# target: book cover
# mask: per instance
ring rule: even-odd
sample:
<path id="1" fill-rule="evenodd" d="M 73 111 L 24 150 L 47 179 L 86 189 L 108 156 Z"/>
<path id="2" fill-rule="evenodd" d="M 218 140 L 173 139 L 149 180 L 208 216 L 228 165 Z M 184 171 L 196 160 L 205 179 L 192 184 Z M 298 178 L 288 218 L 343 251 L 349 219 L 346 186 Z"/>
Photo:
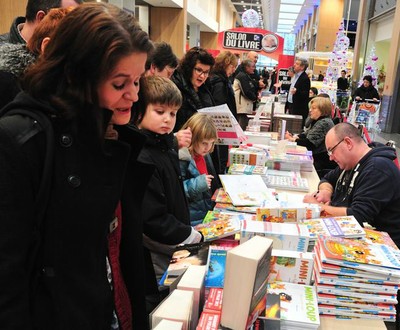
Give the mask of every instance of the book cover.
<path id="1" fill-rule="evenodd" d="M 276 188 L 280 189 L 289 190 L 309 192 L 309 186 L 307 178 L 302 178 L 300 172 L 290 171 L 279 171 L 273 170 L 275 174 L 276 171 L 278 173 L 273 175 L 267 171 L 267 175 L 264 177 L 264 181 L 269 188 Z M 285 175 L 287 174 L 284 172 L 291 173 L 291 175 Z"/>
<path id="2" fill-rule="evenodd" d="M 311 239 L 316 240 L 318 236 L 344 237 L 347 238 L 361 238 L 365 237 L 365 231 L 363 227 L 357 221 L 354 216 L 343 216 L 339 217 L 318 218 L 301 220 L 300 222 L 307 225 L 310 231 Z"/>
<path id="3" fill-rule="evenodd" d="M 372 244 L 365 241 L 334 237 L 318 238 L 318 252 L 322 263 L 331 263 L 348 267 L 362 269 L 374 273 L 382 273 L 388 275 L 400 276 L 400 263 L 395 251 L 397 251 L 387 246 L 380 244 Z"/>
<path id="4" fill-rule="evenodd" d="M 290 250 L 302 252 L 307 252 L 309 240 L 310 238 L 308 229 L 306 225 L 290 223 L 279 223 L 255 221 L 250 221 L 245 220 L 242 222 L 241 237 L 240 239 L 241 243 L 245 242 L 255 236 L 264 236 L 273 239 L 274 249 Z"/>
<path id="5" fill-rule="evenodd" d="M 387 232 L 385 232 L 374 230 L 368 228 L 364 228 L 366 234 L 365 239 L 367 242 L 372 243 L 383 244 L 387 246 L 389 246 L 396 250 L 400 250 L 399 249 L 390 236 Z"/>
<path id="6" fill-rule="evenodd" d="M 226 262 L 224 290 L 221 319 L 222 326 L 234 329 L 248 329 L 265 307 L 264 303 L 267 284 L 267 277 L 269 272 L 269 268 L 272 246 L 272 240 L 264 237 L 257 236 L 244 243 L 228 251 Z"/>
<path id="7" fill-rule="evenodd" d="M 219 175 L 223 186 L 232 201 L 232 204 L 236 206 L 260 206 L 263 200 L 267 199 L 270 193 L 260 175 L 255 175 L 246 176 L 240 175 Z"/>
<path id="8" fill-rule="evenodd" d="M 216 193 L 215 200 L 216 203 L 224 203 L 231 204 L 232 202 L 229 196 L 226 192 L 224 188 L 221 188 L 217 189 L 215 193 Z"/>
<path id="9" fill-rule="evenodd" d="M 176 247 L 169 264 L 166 274 L 164 282 L 164 286 L 170 286 L 176 279 L 181 277 L 182 275 L 190 265 L 206 265 L 208 258 L 209 243 L 200 243 L 196 244 L 190 244 L 180 245 Z"/>
<path id="10" fill-rule="evenodd" d="M 232 220 L 236 220 L 236 219 L 240 221 L 245 220 L 256 220 L 256 216 L 249 214 L 244 214 L 236 212 L 231 211 L 227 211 L 215 210 L 215 209 L 207 212 L 206 216 L 204 218 L 202 223 L 205 224 L 210 223 L 214 221 L 221 220 L 227 221 Z"/>
<path id="11" fill-rule="evenodd" d="M 273 249 L 272 252 L 270 268 L 270 273 L 268 279 L 269 282 L 278 281 L 310 285 L 312 278 L 312 273 L 314 260 L 313 253 L 305 252 L 304 253 L 295 251 Z"/>
<path id="12" fill-rule="evenodd" d="M 196 225 L 194 229 L 202 233 L 205 242 L 214 240 L 233 235 L 236 233 L 240 232 L 241 226 L 241 218 L 240 220 L 241 215 L 231 215 L 222 219 Z"/>
<path id="13" fill-rule="evenodd" d="M 215 144 L 230 145 L 238 145 L 248 139 L 247 138 L 242 129 L 233 115 L 226 104 L 216 106 L 199 109 L 197 111 L 200 113 L 204 113 L 210 116 L 215 125 L 217 129 L 217 134 L 218 138 Z"/>
<path id="14" fill-rule="evenodd" d="M 209 288 L 212 287 L 219 288 L 223 288 L 224 286 L 225 269 L 226 263 L 227 252 L 231 248 L 226 248 L 215 246 L 211 246 L 209 250 L 208 267 L 207 273 L 205 281 L 205 287 Z"/>
<path id="15" fill-rule="evenodd" d="M 217 330 L 219 329 L 220 319 L 221 317 L 219 313 L 208 313 L 210 312 L 203 311 L 201 314 L 196 330 Z"/>
<path id="16" fill-rule="evenodd" d="M 260 165 L 250 165 L 234 163 L 235 164 L 231 164 L 228 170 L 228 174 L 235 175 L 258 175 L 265 176 L 267 172 L 267 167 Z"/>
<path id="17" fill-rule="evenodd" d="M 266 298 L 266 304 L 265 309 L 261 315 L 255 321 L 253 326 L 253 330 L 281 330 L 281 319 L 280 296 L 276 294 L 271 294 L 267 293 Z"/>
<path id="18" fill-rule="evenodd" d="M 214 207 L 214 210 L 223 211 L 229 211 L 245 213 L 255 214 L 258 207 L 259 206 L 234 206 L 233 204 L 223 203 L 216 203 Z"/>
<path id="19" fill-rule="evenodd" d="M 316 294 L 315 287 L 312 286 L 283 282 L 268 283 L 267 293 L 271 294 L 272 293 L 280 296 L 281 318 L 281 324 L 284 326 L 294 325 L 298 328 L 304 327 L 306 325 L 316 329 L 319 327 L 320 323 L 318 312 L 317 296 Z"/>
<path id="20" fill-rule="evenodd" d="M 215 288 L 211 287 L 213 288 L 209 288 L 208 295 L 206 301 L 204 305 L 203 311 L 211 312 L 220 314 L 222 309 L 223 289 L 221 288 Z"/>

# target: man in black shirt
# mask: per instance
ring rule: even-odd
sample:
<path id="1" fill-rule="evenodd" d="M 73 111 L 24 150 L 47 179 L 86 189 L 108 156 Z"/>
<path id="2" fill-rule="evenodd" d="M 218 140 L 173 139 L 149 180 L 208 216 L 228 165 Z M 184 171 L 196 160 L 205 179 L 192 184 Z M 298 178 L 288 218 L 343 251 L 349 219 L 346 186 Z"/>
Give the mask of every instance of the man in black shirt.
<path id="1" fill-rule="evenodd" d="M 341 72 L 341 77 L 338 78 L 337 83 L 337 90 L 346 91 L 349 87 L 349 83 L 346 77 L 346 72 L 347 71 L 343 70 Z"/>

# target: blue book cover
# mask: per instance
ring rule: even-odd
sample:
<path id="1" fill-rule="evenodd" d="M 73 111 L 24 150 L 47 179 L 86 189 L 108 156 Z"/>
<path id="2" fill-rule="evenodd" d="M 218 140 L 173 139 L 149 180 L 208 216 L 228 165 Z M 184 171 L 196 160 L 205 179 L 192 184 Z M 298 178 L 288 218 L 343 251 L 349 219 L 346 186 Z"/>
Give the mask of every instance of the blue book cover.
<path id="1" fill-rule="evenodd" d="M 226 262 L 227 250 L 219 248 L 212 246 L 210 248 L 210 252 L 208 265 L 208 269 L 205 282 L 205 287 L 223 288 L 224 284 L 225 266 Z"/>

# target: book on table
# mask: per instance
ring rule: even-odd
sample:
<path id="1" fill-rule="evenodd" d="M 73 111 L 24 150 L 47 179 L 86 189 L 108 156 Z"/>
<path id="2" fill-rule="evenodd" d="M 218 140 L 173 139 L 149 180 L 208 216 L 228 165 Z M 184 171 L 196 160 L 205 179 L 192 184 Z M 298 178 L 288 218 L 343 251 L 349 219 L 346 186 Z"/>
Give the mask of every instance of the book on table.
<path id="1" fill-rule="evenodd" d="M 202 233 L 205 242 L 216 240 L 222 238 L 233 235 L 239 232 L 241 228 L 241 224 L 243 216 L 239 214 L 235 215 L 230 214 L 230 215 L 218 220 L 211 221 L 207 223 L 203 223 L 199 224 L 194 227 L 195 230 Z"/>
<path id="2" fill-rule="evenodd" d="M 302 252 L 307 252 L 309 240 L 310 238 L 309 231 L 306 225 L 294 223 L 279 223 L 256 221 L 250 221 L 244 220 L 242 223 L 241 236 L 240 241 L 242 243 L 255 236 L 264 236 L 273 239 L 275 249 L 290 250 Z"/>
<path id="3" fill-rule="evenodd" d="M 368 242 L 372 243 L 383 244 L 387 246 L 389 246 L 395 249 L 396 250 L 400 250 L 391 238 L 390 235 L 386 232 L 379 231 L 368 228 L 364 228 L 365 234 L 366 232 L 365 240 Z"/>
<path id="4" fill-rule="evenodd" d="M 339 216 L 335 217 L 318 218 L 308 219 L 304 219 L 299 221 L 299 222 L 308 226 L 310 233 L 311 240 L 316 240 L 320 236 L 338 237 L 349 238 L 355 238 L 360 239 L 365 237 L 366 233 L 364 229 L 355 218 L 354 216 Z"/>
<path id="5" fill-rule="evenodd" d="M 182 330 L 190 330 L 191 315 L 192 311 L 193 297 L 193 292 L 189 291 L 176 289 L 165 298 L 151 313 L 149 317 L 150 319 L 150 324 L 151 328 L 156 327 L 163 319 L 172 321 L 183 322 Z"/>
<path id="6" fill-rule="evenodd" d="M 244 243 L 228 251 L 226 262 L 225 276 L 221 320 L 221 325 L 233 329 L 246 329 L 250 328 L 252 324 L 265 306 L 265 299 L 267 284 L 267 277 L 269 273 L 269 268 L 272 246 L 272 240 L 264 237 L 257 236 Z"/>
<path id="7" fill-rule="evenodd" d="M 281 330 L 281 320 L 280 295 L 267 293 L 266 298 L 266 302 L 265 311 L 260 315 L 258 317 L 254 323 L 253 330 Z"/>
<path id="8" fill-rule="evenodd" d="M 390 276 L 400 277 L 400 262 L 398 258 L 397 250 L 385 245 L 369 243 L 365 241 L 335 237 L 319 237 L 316 246 L 316 250 L 322 263 L 329 263 L 352 268 L 364 270 L 376 274 L 384 274 Z"/>
<path id="9" fill-rule="evenodd" d="M 226 192 L 229 196 L 231 200 L 233 205 L 238 206 L 260 206 L 263 201 L 269 198 L 274 199 L 276 198 L 272 196 L 272 191 L 267 188 L 260 175 L 256 175 L 219 175 L 222 184 Z"/>
<path id="10" fill-rule="evenodd" d="M 264 205 L 262 204 L 260 208 L 257 208 L 256 213 L 256 220 L 260 221 L 275 222 L 291 222 L 295 223 L 299 222 L 304 219 L 310 219 L 315 218 L 320 216 L 320 206 L 316 204 L 312 204 L 295 202 L 278 201 L 278 207 Z"/>
<path id="11" fill-rule="evenodd" d="M 182 276 L 189 266 L 194 265 L 206 265 L 208 258 L 209 243 L 198 243 L 196 244 L 190 244 L 180 245 L 176 247 L 171 259 L 168 267 L 163 277 L 164 280 L 162 284 L 166 286 L 169 286 Z"/>
<path id="12" fill-rule="evenodd" d="M 199 318 L 200 312 L 200 308 L 202 308 L 204 303 L 204 281 L 206 273 L 206 266 L 191 265 L 185 272 L 177 285 L 177 289 L 182 290 L 193 291 L 193 299 L 191 317 L 191 322 L 190 329 L 194 329 L 196 325 Z"/>
<path id="13" fill-rule="evenodd" d="M 208 267 L 205 282 L 205 287 L 208 288 L 214 287 L 217 288 L 224 288 L 224 282 L 226 262 L 227 252 L 233 247 L 210 246 L 209 252 L 208 263 Z"/>
<path id="14" fill-rule="evenodd" d="M 306 285 L 284 282 L 274 282 L 268 284 L 267 293 L 272 294 L 276 294 L 280 296 L 281 318 L 281 326 L 286 329 L 318 329 L 320 322 L 318 310 L 317 296 L 315 287 Z"/>
<path id="15" fill-rule="evenodd" d="M 182 330 L 183 328 L 183 322 L 173 321 L 164 319 L 160 321 L 157 326 L 152 329 L 154 330 Z"/>
<path id="16" fill-rule="evenodd" d="M 301 252 L 286 250 L 273 249 L 272 254 L 270 268 L 270 273 L 268 279 L 269 282 L 280 281 L 301 284 L 311 285 L 314 257 L 313 253 L 307 252 Z"/>

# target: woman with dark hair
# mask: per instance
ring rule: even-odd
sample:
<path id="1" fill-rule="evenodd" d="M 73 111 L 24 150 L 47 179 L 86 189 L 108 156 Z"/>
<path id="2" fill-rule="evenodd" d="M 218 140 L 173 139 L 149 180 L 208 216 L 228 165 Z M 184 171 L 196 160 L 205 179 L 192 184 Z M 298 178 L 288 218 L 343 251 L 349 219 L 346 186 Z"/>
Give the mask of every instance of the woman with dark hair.
<path id="1" fill-rule="evenodd" d="M 180 130 L 184 123 L 199 109 L 215 105 L 210 91 L 205 83 L 215 62 L 215 61 L 211 54 L 204 49 L 197 47 L 193 47 L 182 58 L 178 67 L 171 78 L 173 82 L 177 85 L 182 94 L 183 102 L 181 107 L 177 114 L 176 125 L 175 123 L 174 132 Z"/>
<path id="2" fill-rule="evenodd" d="M 367 75 L 363 77 L 363 84 L 354 91 L 353 98 L 354 100 L 359 101 L 369 99 L 373 99 L 371 100 L 377 101 L 380 99 L 379 94 L 376 88 L 372 85 L 373 80 L 371 75 Z"/>
<path id="3" fill-rule="evenodd" d="M 138 190 L 129 196 L 133 208 L 137 203 L 132 196 L 140 200 L 142 188 L 139 181 L 127 181 L 125 170 L 135 163 L 140 144 L 139 137 L 132 130 L 127 143 L 109 139 L 106 133 L 111 124 L 124 125 L 130 121 L 132 103 L 137 102 L 140 77 L 143 73 L 147 54 L 152 48 L 152 43 L 131 15 L 114 6 L 101 3 L 86 3 L 76 8 L 61 21 L 44 53 L 25 75 L 25 92 L 20 93 L 4 110 L 0 123 L 0 223 L 3 231 L 0 237 L 0 312 L 0 323 L 4 328 L 17 329 L 131 329 L 133 324 L 139 329 L 145 329 L 144 296 L 140 275 L 130 278 L 125 261 L 135 265 L 136 272 L 143 272 L 143 252 L 141 244 L 141 224 L 126 214 L 122 203 L 124 222 L 121 241 L 125 253 L 113 261 L 107 238 L 121 225 L 117 206 L 124 190 Z M 42 189 L 48 192 L 45 203 L 38 201 Z M 43 166 L 51 163 L 51 171 L 43 171 Z M 36 114 L 41 120 L 34 120 L 28 113 Z M 125 244 L 128 238 L 136 243 Z M 119 250 L 118 241 L 113 247 Z M 25 111 L 26 115 L 14 113 Z"/>

